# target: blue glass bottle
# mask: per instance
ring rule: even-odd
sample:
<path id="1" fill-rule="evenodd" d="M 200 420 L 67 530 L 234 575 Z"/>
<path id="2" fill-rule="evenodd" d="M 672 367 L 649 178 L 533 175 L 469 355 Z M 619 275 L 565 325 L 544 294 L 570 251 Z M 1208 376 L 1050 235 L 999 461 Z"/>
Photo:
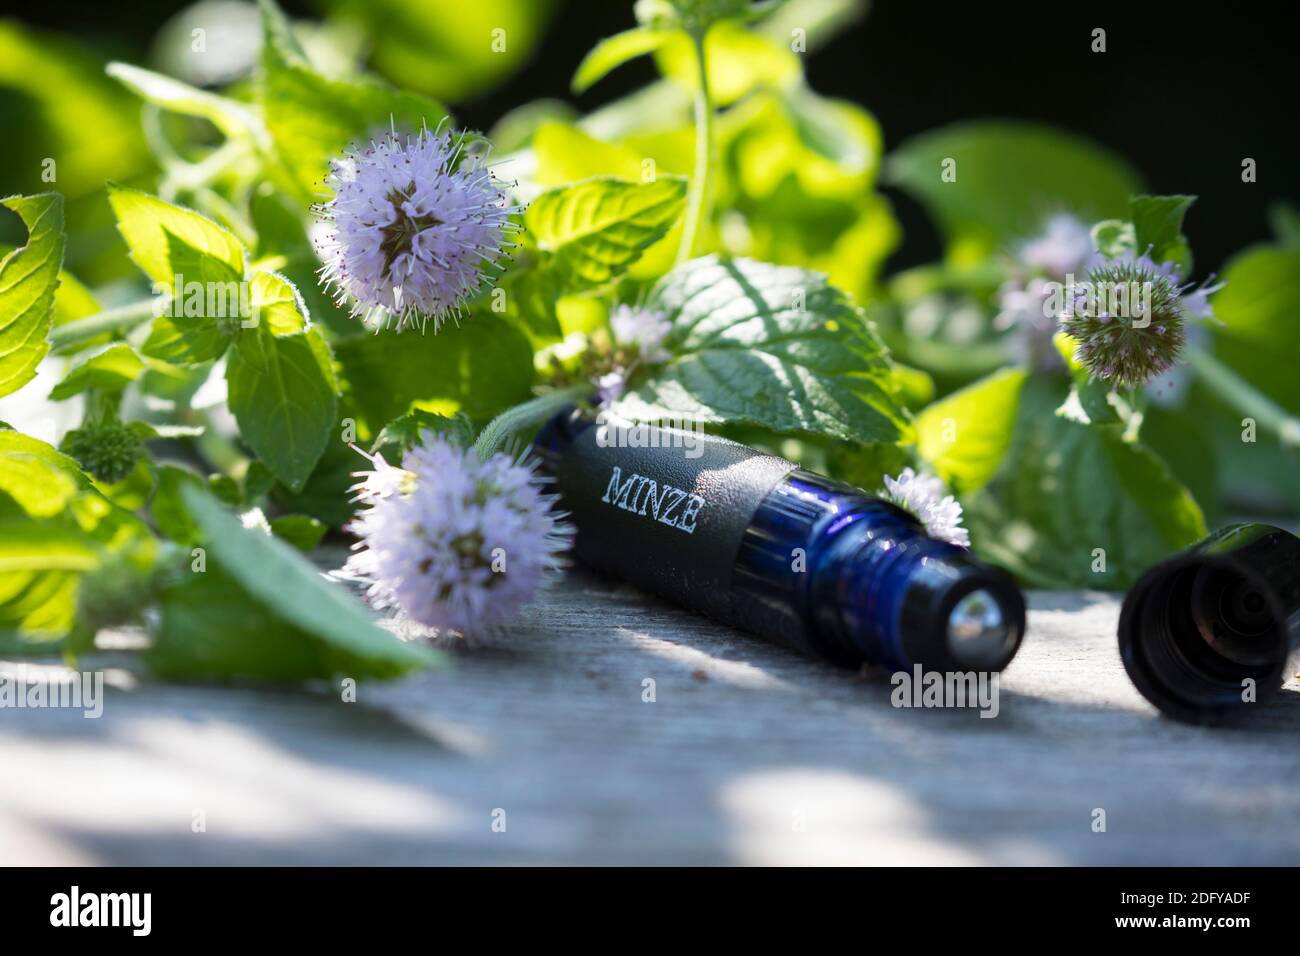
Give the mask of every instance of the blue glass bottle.
<path id="1" fill-rule="evenodd" d="M 583 563 L 715 618 L 803 652 L 852 668 L 867 662 L 893 668 L 953 672 L 1001 670 L 1014 656 L 1025 630 L 1023 596 L 1007 573 L 976 561 L 966 549 L 929 537 L 920 523 L 906 511 L 861 490 L 798 468 L 792 463 L 733 442 L 691 431 L 610 424 L 570 410 L 554 418 L 540 432 L 533 447 L 577 529 L 574 552 Z"/>

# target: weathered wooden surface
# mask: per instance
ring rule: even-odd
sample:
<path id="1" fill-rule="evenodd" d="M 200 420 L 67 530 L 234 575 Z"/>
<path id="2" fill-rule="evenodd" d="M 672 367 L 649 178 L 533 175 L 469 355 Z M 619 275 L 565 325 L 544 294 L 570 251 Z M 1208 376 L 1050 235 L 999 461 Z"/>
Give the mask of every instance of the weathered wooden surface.
<path id="1" fill-rule="evenodd" d="M 0 710 L 0 862 L 158 864 L 706 863 L 877 864 L 939 863 L 1244 864 L 1300 862 L 1300 692 L 1295 681 L 1245 729 L 1191 729 L 1158 717 L 1128 684 L 1115 650 L 1116 601 L 1111 596 L 1036 593 L 1025 648 L 1003 677 L 999 717 L 981 720 L 974 711 L 894 709 L 887 676 L 863 677 L 810 661 L 581 573 L 557 588 L 504 645 L 461 652 L 454 671 L 425 674 L 392 685 L 362 684 L 357 703 L 342 703 L 336 691 L 158 684 L 126 671 L 111 671 L 104 716 L 94 721 L 70 711 Z M 121 667 L 129 656 L 97 654 L 91 666 Z M 1106 833 L 1092 831 L 1095 807 L 1106 812 Z M 642 702 L 644 679 L 655 680 L 655 702 Z M 195 811 L 204 813 L 206 832 L 192 832 Z M 496 810 L 504 810 L 505 832 L 492 829 Z"/>

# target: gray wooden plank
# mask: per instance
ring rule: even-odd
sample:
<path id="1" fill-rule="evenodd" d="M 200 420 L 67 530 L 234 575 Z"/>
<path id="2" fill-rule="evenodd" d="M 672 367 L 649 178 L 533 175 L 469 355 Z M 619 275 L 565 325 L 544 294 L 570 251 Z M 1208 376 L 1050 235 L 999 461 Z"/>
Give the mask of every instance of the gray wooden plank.
<path id="1" fill-rule="evenodd" d="M 1248 728 L 1195 728 L 1160 718 L 1128 684 L 1114 647 L 1118 602 L 1110 595 L 1035 593 L 1025 648 L 1003 677 L 999 716 L 981 720 L 974 711 L 895 709 L 887 675 L 845 672 L 798 656 L 580 571 L 567 576 L 500 642 L 456 650 L 455 669 L 361 686 L 357 703 L 343 703 L 336 689 L 162 684 L 136 672 L 127 653 L 98 652 L 87 666 L 108 668 L 112 686 L 99 721 L 68 711 L 0 710 L 0 863 L 299 863 L 830 863 L 1260 864 L 1300 862 L 1300 685 L 1294 679 Z M 1106 832 L 1091 829 L 1096 807 L 1106 810 Z M 643 702 L 644 680 L 655 680 L 655 702 Z M 493 830 L 494 811 L 505 811 L 505 832 Z M 193 832 L 196 810 L 204 814 L 204 832 Z"/>

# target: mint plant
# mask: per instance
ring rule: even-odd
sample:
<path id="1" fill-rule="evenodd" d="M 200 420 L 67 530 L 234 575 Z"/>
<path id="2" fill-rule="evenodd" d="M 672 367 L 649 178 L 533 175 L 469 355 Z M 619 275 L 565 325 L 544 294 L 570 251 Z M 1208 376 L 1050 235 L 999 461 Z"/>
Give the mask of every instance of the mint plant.
<path id="1" fill-rule="evenodd" d="M 569 532 L 521 451 L 538 425 L 574 404 L 640 422 L 687 421 L 763 447 L 900 502 L 938 534 L 1009 568 L 1031 587 L 1123 588 L 1146 566 L 1196 541 L 1219 514 L 1245 506 L 1294 516 L 1300 417 L 1289 306 L 1300 294 L 1293 217 L 1279 216 L 1279 242 L 1245 251 L 1216 278 L 1193 283 L 1193 197 L 1149 195 L 1124 160 L 1069 133 L 1033 124 L 982 120 L 931 131 L 892 149 L 862 105 L 822 97 L 808 85 L 803 66 L 837 22 L 825 3 L 730 0 L 641 0 L 628 8 L 628 29 L 600 42 L 574 69 L 579 93 L 636 57 L 651 56 L 662 78 L 585 116 L 548 102 L 522 104 L 487 132 L 465 129 L 433 93 L 466 94 L 518 55 L 450 74 L 411 69 L 418 46 L 372 22 L 376 66 L 414 88 L 399 89 L 332 50 L 332 69 L 271 0 L 261 0 L 262 52 L 254 74 L 217 92 L 122 62 L 107 65 L 99 96 L 135 98 L 142 122 L 121 133 L 148 169 L 103 157 L 94 191 L 117 235 L 95 237 L 82 207 L 53 190 L 3 199 L 27 238 L 0 261 L 0 642 L 4 653 L 85 652 L 103 627 L 147 628 L 147 663 L 164 677 L 391 677 L 440 662 L 438 653 L 384 629 L 377 610 L 439 632 L 471 635 L 507 627 L 555 573 Z M 941 262 L 882 276 L 900 234 L 882 183 L 926 205 L 947 246 Z M 360 545 L 337 581 L 320 575 L 342 541 Z M 51 409 L 76 421 L 35 438 Z M 528 15 L 517 35 L 535 38 L 539 23 Z"/>

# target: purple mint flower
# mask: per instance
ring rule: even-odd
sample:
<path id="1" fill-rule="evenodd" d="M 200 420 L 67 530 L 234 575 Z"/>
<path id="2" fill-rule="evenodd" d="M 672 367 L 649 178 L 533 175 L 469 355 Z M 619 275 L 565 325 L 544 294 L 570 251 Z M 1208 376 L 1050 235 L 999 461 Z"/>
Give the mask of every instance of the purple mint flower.
<path id="1" fill-rule="evenodd" d="M 994 321 L 995 328 L 1013 332 L 1006 341 L 1015 359 L 1041 371 L 1049 371 L 1060 366 L 1061 360 L 1051 340 L 1056 328 L 1056 317 L 1049 305 L 1055 291 L 1072 276 L 1084 271 L 1094 255 L 1089 227 L 1081 220 L 1066 212 L 1049 217 L 1040 234 L 1020 244 L 1014 253 L 1010 270 L 1011 276 L 998 291 L 998 313 Z"/>
<path id="2" fill-rule="evenodd" d="M 509 234 L 519 229 L 511 218 L 521 208 L 510 203 L 481 157 L 466 155 L 458 136 L 426 129 L 403 142 L 394 133 L 364 148 L 354 147 L 333 163 L 327 184 L 334 196 L 316 208 L 325 228 L 317 246 L 322 262 L 321 277 L 337 294 L 339 302 L 370 323 L 385 324 L 391 316 L 398 326 L 432 320 L 435 333 L 448 316 L 459 317 L 466 302 L 503 265 Z"/>
<path id="3" fill-rule="evenodd" d="M 498 453 L 481 463 L 473 450 L 452 445 L 442 437 L 425 432 L 420 443 L 407 451 L 399 470 L 375 454 L 373 470 L 359 473 L 363 480 L 354 490 L 363 506 L 349 528 L 360 540 L 345 569 L 369 582 L 368 597 L 377 608 L 395 607 L 413 620 L 437 630 L 479 635 L 496 631 L 532 599 L 569 544 L 573 532 L 552 509 L 556 496 L 544 492 L 533 468 Z"/>
<path id="4" fill-rule="evenodd" d="M 1020 248 L 1017 259 L 1030 269 L 1061 280 L 1083 268 L 1093 254 L 1091 232 L 1088 226 L 1073 215 L 1062 213 L 1053 216 L 1048 219 L 1041 234 L 1026 242 Z"/>
<path id="5" fill-rule="evenodd" d="M 638 360 L 653 364 L 661 363 L 669 360 L 670 354 L 663 345 L 672 327 L 670 322 L 662 312 L 621 304 L 614 309 L 610 317 L 610 323 L 615 341 L 618 345 L 638 349 Z"/>
<path id="6" fill-rule="evenodd" d="M 952 495 L 945 495 L 943 482 L 937 477 L 917 474 L 911 467 L 906 467 L 896 479 L 888 475 L 884 476 L 885 498 L 914 515 L 923 524 L 929 536 L 963 547 L 970 547 L 969 532 L 961 525 L 963 508 Z"/>

